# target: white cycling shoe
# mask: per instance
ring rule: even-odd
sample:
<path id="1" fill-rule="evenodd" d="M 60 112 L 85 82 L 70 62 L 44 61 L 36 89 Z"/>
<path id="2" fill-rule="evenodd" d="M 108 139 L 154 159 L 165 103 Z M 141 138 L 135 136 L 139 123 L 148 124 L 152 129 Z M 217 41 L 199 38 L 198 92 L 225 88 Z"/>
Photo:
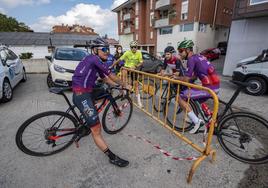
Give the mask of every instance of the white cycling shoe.
<path id="1" fill-rule="evenodd" d="M 200 121 L 196 124 L 195 125 L 193 128 L 194 129 L 191 129 L 189 133 L 191 134 L 195 134 L 203 125 L 204 127 L 204 122 L 202 120 L 198 120 Z"/>

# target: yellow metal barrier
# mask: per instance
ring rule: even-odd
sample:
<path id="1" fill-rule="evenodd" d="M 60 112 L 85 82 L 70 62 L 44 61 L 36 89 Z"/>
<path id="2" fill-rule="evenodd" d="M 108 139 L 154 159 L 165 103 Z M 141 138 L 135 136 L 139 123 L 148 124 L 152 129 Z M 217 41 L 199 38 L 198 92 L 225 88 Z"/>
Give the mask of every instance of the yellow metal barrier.
<path id="1" fill-rule="evenodd" d="M 211 162 L 215 161 L 216 151 L 211 148 L 211 143 L 216 121 L 218 110 L 219 103 L 217 95 L 210 89 L 205 87 L 167 78 L 156 75 L 143 72 L 131 69 L 124 68 L 120 69 L 125 73 L 120 75 L 122 79 L 131 83 L 131 78 L 138 80 L 133 82 L 135 86 L 135 83 L 139 85 L 139 92 L 142 92 L 141 97 L 143 100 L 143 108 L 140 108 L 141 110 L 153 119 L 160 123 L 164 127 L 171 131 L 173 133 L 179 138 L 188 144 L 197 151 L 201 153 L 201 154 L 198 158 L 193 164 L 190 170 L 187 178 L 187 182 L 190 183 L 192 179 L 194 173 L 196 169 L 204 159 L 211 155 L 212 157 Z M 177 107 L 178 109 L 178 104 L 180 93 L 180 87 L 177 88 L 175 99 L 175 108 L 172 120 L 173 120 L 173 127 L 167 125 L 167 119 L 169 108 L 168 109 L 169 99 L 171 94 L 170 92 L 171 84 L 176 84 L 185 86 L 189 89 L 193 88 L 205 91 L 209 93 L 213 99 L 214 103 L 213 112 L 212 118 L 211 118 L 209 131 L 207 135 L 206 143 L 203 147 L 196 144 L 185 136 L 185 127 L 187 116 L 187 109 L 184 116 L 182 132 L 175 130 L 176 112 Z M 167 99 L 166 106 L 164 106 L 165 110 L 164 116 L 158 109 L 158 112 L 154 112 L 154 108 L 155 102 L 157 96 L 155 95 L 156 91 L 156 85 L 159 85 L 160 95 L 163 91 L 163 81 L 167 82 Z M 159 97 L 159 101 L 157 105 L 159 110 L 161 106 L 160 96 Z M 151 110 L 149 110 L 149 101 L 152 101 Z M 189 93 L 187 102 L 189 105 L 190 99 L 190 91 Z M 133 101 L 136 106 L 137 106 L 134 99 Z"/>

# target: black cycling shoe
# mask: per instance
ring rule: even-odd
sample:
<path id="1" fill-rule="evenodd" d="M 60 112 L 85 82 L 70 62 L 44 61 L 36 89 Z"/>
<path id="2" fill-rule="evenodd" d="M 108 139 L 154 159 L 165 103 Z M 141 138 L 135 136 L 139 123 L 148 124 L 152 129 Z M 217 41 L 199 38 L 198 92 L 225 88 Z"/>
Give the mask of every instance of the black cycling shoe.
<path id="1" fill-rule="evenodd" d="M 116 157 L 112 160 L 113 159 L 109 159 L 110 163 L 111 163 L 119 167 L 125 167 L 129 165 L 129 161 L 122 159 L 117 156 L 114 156 Z"/>

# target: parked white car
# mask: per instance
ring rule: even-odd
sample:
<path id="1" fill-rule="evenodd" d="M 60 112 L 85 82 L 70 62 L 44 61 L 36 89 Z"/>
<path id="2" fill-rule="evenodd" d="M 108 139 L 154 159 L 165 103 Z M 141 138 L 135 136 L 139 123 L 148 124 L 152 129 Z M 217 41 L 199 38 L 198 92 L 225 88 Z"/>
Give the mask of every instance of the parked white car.
<path id="1" fill-rule="evenodd" d="M 13 95 L 13 88 L 21 81 L 25 82 L 27 80 L 26 73 L 25 69 L 21 61 L 17 55 L 5 46 L 0 46 L 0 97 L 1 101 L 6 102 L 10 101 L 12 99 Z"/>
<path id="2" fill-rule="evenodd" d="M 47 83 L 48 87 L 52 87 L 56 86 L 65 87 L 71 86 L 72 77 L 77 66 L 81 60 L 89 54 L 86 50 L 81 49 L 77 48 L 57 48 L 52 55 L 53 56 L 46 56 L 46 59 L 48 59 L 48 65 L 49 73 L 47 77 Z"/>
<path id="3" fill-rule="evenodd" d="M 236 68 L 233 72 L 233 74 L 232 79 L 235 80 L 245 82 L 249 82 L 253 84 L 253 86 L 252 87 L 248 87 L 245 89 L 246 93 L 250 94 L 251 95 L 262 95 L 267 91 L 268 85 L 268 48 L 267 50 L 263 50 L 262 54 L 258 56 L 255 56 L 247 58 L 242 60 L 238 63 Z"/>

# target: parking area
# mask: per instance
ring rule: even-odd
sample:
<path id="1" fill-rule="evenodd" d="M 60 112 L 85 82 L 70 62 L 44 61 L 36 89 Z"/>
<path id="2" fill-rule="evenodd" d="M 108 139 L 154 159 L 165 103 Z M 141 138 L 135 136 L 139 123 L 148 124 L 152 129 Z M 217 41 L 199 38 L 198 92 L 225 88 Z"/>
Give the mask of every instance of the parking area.
<path id="1" fill-rule="evenodd" d="M 142 113 L 139 109 L 135 108 L 131 120 L 125 129 L 121 133 L 114 135 L 103 134 L 105 138 L 114 152 L 130 161 L 130 165 L 126 168 L 118 168 L 110 164 L 105 156 L 97 149 L 90 136 L 81 139 L 79 150 L 73 145 L 64 151 L 58 154 L 48 157 L 41 158 L 29 156 L 21 152 L 17 147 L 15 143 L 15 139 L 16 131 L 23 122 L 31 116 L 43 111 L 52 110 L 65 110 L 67 105 L 62 97 L 48 92 L 46 81 L 46 74 L 29 74 L 27 83 L 19 84 L 14 91 L 14 98 L 8 103 L 0 103 L 0 188 L 14 188 L 21 187 L 25 188 L 46 187 L 64 188 L 103 187 L 177 187 L 237 187 L 241 188 L 250 187 L 268 187 L 268 181 L 267 176 L 268 168 L 268 164 L 255 166 L 241 163 L 230 157 L 222 150 L 214 137 L 212 147 L 216 149 L 217 155 L 215 164 L 212 164 L 207 160 L 203 162 L 194 175 L 192 183 L 188 185 L 186 182 L 186 176 L 192 164 L 192 161 L 176 161 L 163 155 L 161 152 L 142 140 L 137 140 L 125 135 L 129 134 L 143 137 L 160 146 L 177 157 L 189 157 L 199 155 L 196 152 L 149 117 Z M 253 97 L 242 93 L 234 105 L 245 110 L 256 112 L 265 117 L 268 113 L 268 96 Z M 222 81 L 220 97 L 224 100 L 228 100 L 234 92 L 236 86 L 228 82 L 228 78 L 222 77 Z M 202 135 L 192 135 L 190 138 L 198 143 L 202 143 Z"/>

